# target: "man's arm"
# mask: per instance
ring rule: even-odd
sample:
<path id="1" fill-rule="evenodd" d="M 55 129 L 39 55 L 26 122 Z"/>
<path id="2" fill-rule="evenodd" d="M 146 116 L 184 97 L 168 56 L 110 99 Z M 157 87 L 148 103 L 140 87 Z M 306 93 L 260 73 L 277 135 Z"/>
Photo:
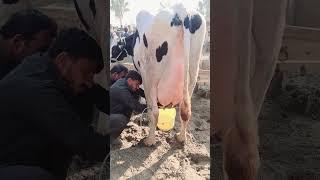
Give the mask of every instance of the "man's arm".
<path id="1" fill-rule="evenodd" d="M 109 102 L 110 100 L 109 91 L 108 91 L 104 88 L 98 84 L 95 84 L 91 89 L 90 87 L 88 94 L 89 92 L 89 97 L 91 98 L 93 102 L 99 110 L 109 115 L 110 113 Z"/>
<path id="2" fill-rule="evenodd" d="M 43 88 L 38 92 L 34 94 L 37 94 L 33 97 L 30 97 L 34 100 L 30 102 L 30 110 L 33 114 L 34 120 L 35 125 L 45 134 L 63 144 L 70 150 L 74 153 L 85 154 L 92 160 L 103 160 L 103 159 L 109 151 L 109 137 L 100 135 L 94 132 L 94 130 L 86 124 L 82 122 L 76 113 L 72 109 L 68 103 L 65 100 L 62 94 L 54 89 Z"/>
<path id="3" fill-rule="evenodd" d="M 134 98 L 134 97 L 129 91 L 124 89 L 119 89 L 121 90 L 117 90 L 119 91 L 119 95 L 118 98 L 119 98 L 121 103 L 125 104 L 126 106 L 139 113 L 143 112 L 143 110 L 148 106 L 144 104 L 142 104 L 137 100 L 139 99 Z"/>
<path id="4" fill-rule="evenodd" d="M 137 91 L 137 92 L 139 95 L 140 96 L 144 98 L 145 98 L 145 94 L 143 89 L 139 88 Z"/>

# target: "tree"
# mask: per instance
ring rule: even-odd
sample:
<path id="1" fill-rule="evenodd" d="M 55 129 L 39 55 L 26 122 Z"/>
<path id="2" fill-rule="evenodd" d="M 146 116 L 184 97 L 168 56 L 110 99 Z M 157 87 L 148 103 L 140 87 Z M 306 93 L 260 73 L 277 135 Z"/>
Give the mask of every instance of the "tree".
<path id="1" fill-rule="evenodd" d="M 198 3 L 198 11 L 203 14 L 206 18 L 206 19 L 210 18 L 210 0 L 200 0 Z"/>
<path id="2" fill-rule="evenodd" d="M 110 9 L 115 12 L 115 16 L 119 19 L 121 27 L 122 27 L 123 23 L 122 25 L 124 13 L 129 11 L 128 4 L 129 3 L 124 0 L 110 0 Z"/>

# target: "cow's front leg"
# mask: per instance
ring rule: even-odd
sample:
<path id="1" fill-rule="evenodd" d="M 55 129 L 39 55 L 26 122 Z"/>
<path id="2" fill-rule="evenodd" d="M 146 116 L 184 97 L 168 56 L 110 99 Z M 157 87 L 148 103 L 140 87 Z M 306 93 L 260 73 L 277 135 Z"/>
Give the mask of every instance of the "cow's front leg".
<path id="1" fill-rule="evenodd" d="M 181 125 L 180 132 L 179 134 L 178 132 L 176 137 L 179 142 L 185 142 L 186 138 L 186 136 L 187 126 L 191 116 L 191 100 L 188 95 L 188 97 L 185 97 L 183 101 L 180 105 L 180 119 Z"/>
<path id="2" fill-rule="evenodd" d="M 152 88 L 150 92 L 148 105 L 149 105 L 151 109 L 148 109 L 148 116 L 150 121 L 149 122 L 149 136 L 144 140 L 144 144 L 147 146 L 151 146 L 155 144 L 156 142 L 155 137 L 155 133 L 156 127 L 158 120 L 159 110 L 157 104 L 157 95 L 156 88 Z"/>

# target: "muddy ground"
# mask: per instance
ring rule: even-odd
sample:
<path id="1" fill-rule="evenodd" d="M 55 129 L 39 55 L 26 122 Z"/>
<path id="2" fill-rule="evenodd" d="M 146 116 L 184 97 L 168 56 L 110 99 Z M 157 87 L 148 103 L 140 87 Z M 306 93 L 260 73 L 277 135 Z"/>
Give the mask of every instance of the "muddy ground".
<path id="1" fill-rule="evenodd" d="M 308 180 L 313 178 L 320 179 L 320 102 L 320 74 L 311 74 L 303 75 L 290 73 L 283 80 L 283 86 L 281 94 L 275 97 L 268 95 L 265 101 L 258 121 L 259 127 L 260 144 L 259 148 L 261 156 L 261 170 L 260 174 L 262 179 L 267 180 L 290 179 Z M 212 144 L 213 170 L 211 179 L 219 180 L 222 179 L 222 154 L 220 144 Z"/>
<path id="2" fill-rule="evenodd" d="M 192 119 L 189 128 L 189 135 L 187 139 L 187 143 L 184 146 L 177 142 L 174 137 L 175 133 L 179 131 L 180 121 L 177 113 L 175 128 L 170 132 L 157 131 L 156 138 L 158 142 L 155 147 L 144 147 L 138 142 L 145 137 L 149 128 L 146 126 L 139 126 L 140 115 L 136 116 L 132 118 L 133 122 L 129 124 L 130 128 L 126 129 L 121 135 L 121 140 L 122 144 L 114 146 L 112 149 L 111 158 L 111 179 L 129 179 L 133 180 L 154 179 L 206 179 L 210 179 L 210 134 L 209 111 L 210 107 L 208 96 L 208 89 L 201 89 L 192 97 Z"/>
<path id="3" fill-rule="evenodd" d="M 156 131 L 157 144 L 153 147 L 145 147 L 138 143 L 145 138 L 149 129 L 145 123 L 140 127 L 140 119 L 141 115 L 136 115 L 131 118 L 132 122 L 127 125 L 130 126 L 121 133 L 121 144 L 114 145 L 111 150 L 110 173 L 112 179 L 129 179 L 133 180 L 156 179 L 181 179 L 204 180 L 210 178 L 210 126 L 209 117 L 210 113 L 209 86 L 200 86 L 198 91 L 192 96 L 192 116 L 188 130 L 187 143 L 183 145 L 177 142 L 174 137 L 175 133 L 179 132 L 180 125 L 179 114 L 177 113 L 175 124 L 175 128 L 169 132 Z M 99 176 L 101 163 L 85 162 L 74 159 L 74 163 L 70 166 L 68 180 L 98 180 Z M 106 178 L 104 170 L 101 177 Z"/>

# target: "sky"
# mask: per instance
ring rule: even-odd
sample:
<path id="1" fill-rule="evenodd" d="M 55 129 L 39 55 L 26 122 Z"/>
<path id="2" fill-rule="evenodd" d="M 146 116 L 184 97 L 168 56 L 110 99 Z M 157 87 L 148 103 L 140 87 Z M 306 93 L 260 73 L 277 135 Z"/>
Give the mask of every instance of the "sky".
<path id="1" fill-rule="evenodd" d="M 128 8 L 129 6 L 130 11 L 126 12 L 124 15 L 123 23 L 124 25 L 128 25 L 135 24 L 135 19 L 138 12 L 144 9 L 145 10 L 149 10 L 147 11 L 153 12 L 157 11 L 161 6 L 160 5 L 161 0 L 126 0 L 129 4 Z M 180 3 L 180 2 L 188 9 L 197 9 L 199 0 L 169 0 L 168 2 L 171 4 Z M 110 11 L 110 23 L 113 25 L 119 26 L 119 22 L 118 18 L 116 18 L 113 11 Z"/>

